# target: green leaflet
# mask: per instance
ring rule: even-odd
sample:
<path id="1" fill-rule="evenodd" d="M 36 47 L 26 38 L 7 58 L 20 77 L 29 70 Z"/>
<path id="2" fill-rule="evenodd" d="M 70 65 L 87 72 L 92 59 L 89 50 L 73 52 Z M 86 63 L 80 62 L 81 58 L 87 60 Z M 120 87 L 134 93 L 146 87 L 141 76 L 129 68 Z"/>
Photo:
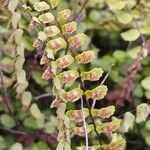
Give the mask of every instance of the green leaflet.
<path id="1" fill-rule="evenodd" d="M 23 30 L 21 29 L 17 29 L 16 31 L 15 29 L 14 35 L 15 39 L 15 43 L 18 45 L 20 45 L 23 34 Z"/>
<path id="2" fill-rule="evenodd" d="M 75 122 L 82 122 L 83 121 L 83 117 L 82 112 L 81 110 L 69 110 L 71 111 L 67 111 L 66 114 L 70 119 L 71 120 Z M 84 116 L 86 119 L 89 115 L 89 110 L 86 108 L 83 109 L 84 115 Z"/>
<path id="3" fill-rule="evenodd" d="M 13 13 L 15 12 L 15 10 L 17 7 L 19 0 L 10 0 L 8 5 L 8 9 Z"/>
<path id="4" fill-rule="evenodd" d="M 12 17 L 11 22 L 14 29 L 17 29 L 18 24 L 21 18 L 21 14 L 19 12 L 15 12 Z"/>
<path id="5" fill-rule="evenodd" d="M 81 72 L 81 78 L 84 80 L 95 81 L 99 80 L 103 73 L 103 70 L 100 68 L 95 68 L 90 71 L 88 72 Z"/>
<path id="6" fill-rule="evenodd" d="M 23 106 L 28 107 L 30 105 L 32 98 L 31 92 L 27 91 L 23 93 L 21 99 Z"/>
<path id="7" fill-rule="evenodd" d="M 53 37 L 60 33 L 60 31 L 57 26 L 47 26 L 49 27 L 45 27 L 43 32 L 44 32 L 47 37 Z"/>
<path id="8" fill-rule="evenodd" d="M 81 33 L 79 34 L 78 34 L 68 39 L 69 45 L 70 48 L 73 49 L 77 49 L 84 45 L 87 38 L 87 36 L 85 34 Z"/>
<path id="9" fill-rule="evenodd" d="M 110 8 L 114 10 L 121 10 L 125 7 L 126 3 L 125 1 L 121 0 L 108 0 L 106 1 Z"/>
<path id="10" fill-rule="evenodd" d="M 94 100 L 100 100 L 104 98 L 106 94 L 108 89 L 107 90 L 107 86 L 102 85 L 100 86 L 99 86 L 92 90 L 89 90 L 85 91 L 85 95 L 86 95 L 89 100 L 90 98 Z"/>
<path id="11" fill-rule="evenodd" d="M 51 7 L 54 8 L 58 6 L 58 4 L 62 1 L 60 0 L 50 0 Z"/>
<path id="12" fill-rule="evenodd" d="M 121 37 L 126 41 L 134 41 L 140 37 L 140 34 L 138 30 L 134 29 L 131 29 L 125 32 L 121 33 Z"/>
<path id="13" fill-rule="evenodd" d="M 65 36 L 65 34 L 70 35 L 76 31 L 77 29 L 77 24 L 74 20 L 73 22 L 70 22 L 66 24 L 61 27 L 62 28 L 62 32 Z"/>
<path id="14" fill-rule="evenodd" d="M 0 120 L 1 124 L 8 128 L 14 128 L 16 125 L 15 121 L 10 115 L 6 114 L 2 114 L 0 117 Z"/>
<path id="15" fill-rule="evenodd" d="M 142 85 L 144 89 L 149 90 L 150 90 L 150 76 L 148 76 L 142 80 L 141 85 Z"/>
<path id="16" fill-rule="evenodd" d="M 73 70 L 69 70 L 69 71 L 62 72 L 62 73 L 58 75 L 58 77 L 62 84 L 71 83 L 75 81 L 79 76 L 79 73 L 77 71 Z"/>
<path id="17" fill-rule="evenodd" d="M 63 56 L 57 59 L 56 61 L 59 68 L 63 68 L 63 69 L 69 66 L 74 62 L 74 58 L 70 55 L 66 55 L 64 56 Z"/>
<path id="18" fill-rule="evenodd" d="M 133 59 L 137 58 L 139 52 L 142 50 L 143 52 L 144 57 L 146 57 L 148 54 L 148 50 L 144 48 L 143 47 L 143 50 L 141 46 L 136 46 L 138 47 L 135 47 L 131 49 L 126 53 Z"/>
<path id="19" fill-rule="evenodd" d="M 54 16 L 50 13 L 46 13 L 41 15 L 37 18 L 43 23 L 46 24 L 46 23 L 50 23 L 50 22 L 54 21 Z"/>
<path id="20" fill-rule="evenodd" d="M 141 27 L 141 30 L 142 34 L 149 35 L 150 35 L 150 25 L 145 25 Z"/>
<path id="21" fill-rule="evenodd" d="M 126 141 L 124 139 L 120 139 L 114 142 L 112 141 L 108 146 L 108 150 L 119 150 L 117 149 L 122 150 L 124 149 L 126 145 Z"/>
<path id="22" fill-rule="evenodd" d="M 74 102 L 80 99 L 84 93 L 83 92 L 80 88 L 76 88 L 70 91 L 65 93 L 64 96 L 63 96 L 65 101 L 68 102 Z"/>
<path id="23" fill-rule="evenodd" d="M 133 129 L 135 118 L 135 117 L 132 113 L 128 112 L 127 111 L 124 115 L 123 124 L 122 122 L 121 129 L 120 128 L 121 132 L 126 133 L 131 129 Z"/>
<path id="24" fill-rule="evenodd" d="M 109 106 L 104 108 L 98 109 L 92 109 L 91 112 L 92 110 L 92 114 L 95 118 L 96 117 L 104 119 L 109 118 L 113 115 L 115 111 L 115 107 L 113 106 Z"/>
<path id="25" fill-rule="evenodd" d="M 146 120 L 150 113 L 150 108 L 148 104 L 144 103 L 139 105 L 138 105 L 136 109 L 136 123 L 140 123 L 144 121 L 146 121 Z"/>
<path id="26" fill-rule="evenodd" d="M 117 18 L 120 22 L 124 24 L 128 24 L 132 21 L 133 17 L 130 13 L 122 11 L 118 12 L 117 11 L 116 17 L 117 15 Z"/>
<path id="27" fill-rule="evenodd" d="M 56 51 L 66 48 L 67 44 L 65 40 L 63 38 L 59 37 L 60 38 L 56 38 L 50 41 L 46 44 L 47 48 L 52 50 L 55 51 Z"/>
<path id="28" fill-rule="evenodd" d="M 44 116 L 41 112 L 37 105 L 38 104 L 32 104 L 30 108 L 30 111 L 33 117 L 37 119 L 37 120 L 43 118 Z"/>
<path id="29" fill-rule="evenodd" d="M 95 55 L 93 51 L 91 50 L 87 50 L 89 51 L 86 51 L 76 56 L 75 59 L 76 60 L 78 64 L 87 64 L 93 61 L 95 57 Z"/>
<path id="30" fill-rule="evenodd" d="M 46 41 L 47 37 L 45 33 L 41 31 L 38 33 L 38 39 L 42 41 Z"/>
<path id="31" fill-rule="evenodd" d="M 57 13 L 57 20 L 60 21 L 58 22 L 62 24 L 68 21 L 71 16 L 72 12 L 72 11 L 68 9 L 65 9 Z"/>
<path id="32" fill-rule="evenodd" d="M 35 6 L 33 6 L 35 10 L 39 12 L 44 11 L 50 9 L 50 7 L 46 2 L 42 1 L 40 2 L 38 2 L 33 5 Z"/>
<path id="33" fill-rule="evenodd" d="M 10 150 L 23 150 L 23 148 L 22 144 L 18 143 L 13 144 L 10 148 Z"/>
<path id="34" fill-rule="evenodd" d="M 13 60 L 8 57 L 4 57 L 2 60 L 2 68 L 4 72 L 11 73 L 13 72 L 15 68 L 13 67 L 15 67 L 14 64 Z"/>

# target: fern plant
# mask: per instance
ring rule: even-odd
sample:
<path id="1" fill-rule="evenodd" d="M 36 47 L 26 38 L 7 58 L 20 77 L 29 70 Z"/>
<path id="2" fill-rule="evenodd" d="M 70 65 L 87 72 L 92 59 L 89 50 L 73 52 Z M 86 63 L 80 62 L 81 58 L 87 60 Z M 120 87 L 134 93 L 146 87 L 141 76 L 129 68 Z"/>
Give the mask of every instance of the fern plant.
<path id="1" fill-rule="evenodd" d="M 81 47 L 85 44 L 87 36 L 83 33 L 78 33 L 78 22 L 73 19 L 71 10 L 67 9 L 57 11 L 56 7 L 61 3 L 59 0 L 51 0 L 49 3 L 44 1 L 38 2 L 34 4 L 34 8 L 39 14 L 37 18 L 33 18 L 38 25 L 38 27 L 42 27 L 42 30 L 38 32 L 38 37 L 33 44 L 36 49 L 40 48 L 43 43 L 43 49 L 44 49 L 42 58 L 41 59 L 41 65 L 44 65 L 46 69 L 45 70 L 42 76 L 43 79 L 48 80 L 52 80 L 53 84 L 53 94 L 55 97 L 51 105 L 51 108 L 56 107 L 57 109 L 57 125 L 59 130 L 58 141 L 59 142 L 57 148 L 59 150 L 63 149 L 67 150 L 71 149 L 70 134 L 72 138 L 76 134 L 77 135 L 85 138 L 85 146 L 81 147 L 78 147 L 78 149 L 106 149 L 110 150 L 117 149 L 124 149 L 126 141 L 121 137 L 114 139 L 112 135 L 120 126 L 120 120 L 115 118 L 109 122 L 103 122 L 104 120 L 109 118 L 113 115 L 115 111 L 115 107 L 111 106 L 104 108 L 98 109 L 94 109 L 95 101 L 102 100 L 105 96 L 107 92 L 107 86 L 103 85 L 99 85 L 93 89 L 89 89 L 85 86 L 87 81 L 91 82 L 98 81 L 101 76 L 102 76 L 103 72 L 102 68 L 85 69 L 85 65 L 92 62 L 95 57 L 93 50 L 87 50 L 81 51 Z M 89 146 L 88 133 L 95 132 L 97 137 L 99 141 L 98 145 Z M 66 112 L 67 103 L 69 102 L 73 103 L 79 100 L 81 101 L 80 110 L 70 110 Z M 70 120 L 77 123 L 72 129 L 69 125 Z M 105 141 L 100 138 L 103 133 L 109 140 Z M 101 123 L 96 124 L 95 119 L 96 118 L 102 119 Z M 88 107 L 86 109 L 83 104 L 86 103 Z M 72 89 L 73 83 L 77 86 Z M 87 118 L 92 119 L 89 123 Z M 93 103 L 92 107 L 90 102 Z"/>
<path id="2" fill-rule="evenodd" d="M 24 0 L 10 0 L 8 4 L 8 8 L 11 13 L 11 18 L 9 24 L 9 30 L 6 34 L 12 34 L 6 44 L 6 39 L 1 43 L 6 45 L 0 53 L 0 85 L 3 89 L 4 93 L 4 98 L 0 96 L 0 101 L 1 105 L 0 110 L 2 113 L 0 116 L 0 131 L 11 133 L 15 139 L 16 143 L 11 146 L 0 146 L 11 150 L 16 149 L 23 150 L 23 145 L 41 140 L 50 144 L 54 137 L 51 137 L 51 126 L 56 126 L 50 123 L 53 120 L 57 120 L 56 123 L 58 131 L 57 142 L 57 150 L 69 150 L 73 149 L 82 150 L 121 150 L 126 149 L 126 142 L 125 138 L 127 133 L 136 126 L 143 122 L 147 121 L 145 126 L 149 126 L 147 119 L 150 113 L 149 104 L 143 103 L 139 105 L 133 110 L 122 115 L 117 118 L 115 114 L 116 109 L 114 105 L 103 107 L 99 109 L 95 107 L 96 102 L 103 102 L 108 90 L 107 86 L 103 85 L 107 75 L 101 83 L 99 82 L 104 73 L 103 69 L 106 71 L 107 67 L 100 68 L 94 63 L 96 58 L 95 50 L 90 47 L 94 47 L 88 44 L 90 38 L 85 34 L 80 32 L 80 20 L 82 20 L 81 13 L 88 1 L 78 1 L 83 6 L 77 15 L 70 9 L 74 7 L 72 5 L 69 9 L 61 5 L 62 0 L 46 0 L 35 2 L 30 2 L 26 5 Z M 141 68 L 141 61 L 148 55 L 149 49 L 148 41 L 144 36 L 149 34 L 149 25 L 140 25 L 137 20 L 139 16 L 134 9 L 140 1 L 128 0 L 108 0 L 102 1 L 92 0 L 90 6 L 98 8 L 90 17 L 95 16 L 91 18 L 95 23 L 96 29 L 96 23 L 99 17 L 98 11 L 99 7 L 105 7 L 116 19 L 118 24 L 122 24 L 123 30 L 121 33 L 123 40 L 129 42 L 129 47 L 134 42 L 141 45 L 132 56 L 132 52 L 128 52 L 131 57 L 136 60 L 129 71 L 129 84 L 126 84 L 124 93 L 123 98 L 128 97 L 133 87 L 128 90 L 128 86 L 132 86 L 133 81 L 138 72 Z M 49 84 L 49 88 L 44 89 L 46 92 L 51 90 L 53 100 L 51 103 L 51 109 L 56 110 L 57 118 L 49 118 L 50 113 L 50 109 L 46 110 L 42 110 L 37 103 L 38 98 L 34 97 L 34 91 L 30 86 L 30 77 L 33 75 L 35 81 L 42 85 Z M 43 70 L 43 74 L 39 77 L 39 74 L 29 74 L 24 64 L 28 54 L 38 63 L 38 56 L 40 56 L 40 66 Z M 34 38 L 33 47 L 30 44 L 31 49 L 35 49 L 37 53 L 34 57 L 30 52 L 25 54 L 25 44 L 23 41 L 27 31 L 29 35 L 28 38 Z M 15 100 L 11 104 L 7 93 L 7 88 L 16 90 L 10 94 Z M 147 85 L 148 77 L 140 83 L 147 90 L 149 90 L 149 85 Z M 77 137 L 83 141 L 82 146 L 77 144 L 75 148 L 73 144 Z M 73 104 L 80 107 L 71 109 L 70 105 L 74 106 Z M 149 136 L 144 140 L 149 144 Z M 107 25 L 101 29 L 109 29 Z M 4 141 L 0 135 L 0 143 Z M 145 6 L 145 0 L 140 3 Z M 31 22 L 27 19 L 31 16 Z M 122 51 L 118 56 L 124 54 Z M 118 55 L 115 53 L 114 57 L 117 57 Z M 118 82 L 118 78 L 113 77 Z M 41 146 L 36 146 L 37 150 Z M 74 1 L 69 3 L 73 5 Z M 28 30 L 25 24 L 28 24 Z M 36 130 L 32 132 L 31 128 Z M 147 5 L 146 10 L 150 7 Z M 136 40 L 140 38 L 140 42 Z M 119 103 L 124 104 L 120 100 Z M 47 145 L 45 149 L 49 149 Z M 21 141 L 18 144 L 16 141 Z M 5 105 L 7 109 L 3 108 Z M 26 20 L 22 19 L 23 16 Z M 33 8 L 34 12 L 31 11 Z M 1 30 L 0 37 L 1 39 Z"/>

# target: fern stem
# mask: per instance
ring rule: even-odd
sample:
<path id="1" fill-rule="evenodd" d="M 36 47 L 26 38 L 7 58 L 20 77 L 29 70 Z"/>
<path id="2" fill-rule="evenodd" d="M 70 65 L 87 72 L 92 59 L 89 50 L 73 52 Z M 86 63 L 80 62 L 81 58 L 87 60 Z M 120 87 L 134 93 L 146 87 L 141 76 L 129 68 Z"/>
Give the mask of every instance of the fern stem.
<path id="1" fill-rule="evenodd" d="M 107 79 L 111 72 L 113 67 L 115 66 L 113 63 L 109 70 L 107 74 L 105 76 L 103 80 L 101 81 L 100 85 L 103 85 Z M 95 108 L 96 100 L 93 100 L 93 101 L 91 109 L 94 109 Z"/>
<path id="2" fill-rule="evenodd" d="M 83 126 L 85 133 L 85 138 L 86 146 L 86 150 L 88 150 L 89 141 L 88 140 L 88 131 L 86 122 L 83 109 L 84 108 L 83 104 L 84 102 L 83 101 L 83 97 L 81 97 L 81 108 L 83 119 Z"/>

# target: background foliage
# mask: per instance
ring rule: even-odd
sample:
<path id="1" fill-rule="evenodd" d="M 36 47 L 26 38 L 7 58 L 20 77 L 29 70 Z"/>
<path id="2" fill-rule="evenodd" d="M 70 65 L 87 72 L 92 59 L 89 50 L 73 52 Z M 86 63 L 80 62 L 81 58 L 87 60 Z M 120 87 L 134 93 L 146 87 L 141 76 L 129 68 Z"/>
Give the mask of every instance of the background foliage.
<path id="1" fill-rule="evenodd" d="M 149 0 L 91 0 L 65 0 L 56 7 L 56 12 L 68 8 L 74 12 L 73 18 L 75 18 L 78 24 L 78 32 L 87 34 L 88 38 L 84 46 L 81 51 L 89 48 L 93 50 L 96 56 L 93 62 L 85 67 L 81 67 L 82 70 L 90 68 L 99 67 L 103 69 L 104 73 L 100 80 L 95 83 L 98 85 L 104 80 L 108 88 L 108 92 L 104 100 L 96 102 L 96 108 L 99 109 L 112 105 L 116 107 L 114 117 L 121 119 L 122 124 L 118 132 L 113 135 L 113 139 L 119 139 L 119 136 L 123 137 L 127 143 L 125 149 L 146 150 L 150 150 L 150 122 L 149 118 L 150 108 L 149 104 L 150 94 L 150 59 L 149 57 L 150 43 L 149 37 L 150 33 L 150 4 Z M 15 0 L 11 2 L 2 0 L 0 3 L 0 68 L 1 75 L 0 90 L 0 149 L 5 150 L 41 150 L 56 149 L 57 145 L 57 140 L 58 130 L 56 120 L 56 110 L 49 107 L 54 99 L 52 91 L 52 82 L 41 79 L 42 75 L 46 68 L 40 65 L 40 60 L 42 56 L 43 52 L 33 46 L 34 41 L 37 37 L 38 29 L 32 27 L 33 16 L 36 17 L 41 13 L 35 11 L 33 5 L 41 0 Z M 85 141 L 83 137 L 76 136 L 71 139 L 71 145 L 72 149 L 85 145 Z M 67 111 L 72 110 L 78 110 L 80 107 L 80 102 L 67 103 Z M 98 145 L 98 140 L 94 134 L 90 132 L 89 145 Z M 66 89 L 75 88 L 77 84 L 65 86 Z M 94 88 L 93 84 L 87 83 L 87 87 Z M 95 120 L 99 125 L 100 119 Z M 61 115 L 64 110 L 59 110 Z M 39 26 L 40 30 L 44 26 Z M 64 54 L 59 53 L 60 57 Z M 70 123 L 74 127 L 74 123 Z M 122 4 L 124 1 L 126 4 Z"/>

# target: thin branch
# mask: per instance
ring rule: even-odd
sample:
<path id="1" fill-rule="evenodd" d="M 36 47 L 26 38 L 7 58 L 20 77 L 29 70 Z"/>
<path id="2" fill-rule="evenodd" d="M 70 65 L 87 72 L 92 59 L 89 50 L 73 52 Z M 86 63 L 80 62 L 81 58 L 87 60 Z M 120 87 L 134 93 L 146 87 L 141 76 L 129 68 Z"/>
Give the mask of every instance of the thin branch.
<path id="1" fill-rule="evenodd" d="M 101 82 L 100 85 L 103 85 L 107 79 L 111 72 L 113 67 L 115 66 L 113 63 L 105 77 L 104 78 Z M 93 100 L 93 101 L 91 109 L 94 109 L 96 102 L 96 100 Z"/>
<path id="2" fill-rule="evenodd" d="M 57 138 L 56 139 L 56 134 L 54 133 L 55 134 L 50 134 L 46 133 L 41 130 L 37 130 L 32 133 L 28 133 L 23 131 L 11 129 L 4 127 L 1 125 L 0 126 L 0 130 L 1 134 L 2 132 L 12 136 L 16 137 L 19 142 L 27 146 L 31 146 L 29 145 L 31 144 L 36 140 L 40 140 L 44 141 L 49 144 L 53 144 L 55 143 Z"/>
<path id="3" fill-rule="evenodd" d="M 20 131 L 7 128 L 0 125 L 0 131 L 4 131 L 10 134 L 14 135 L 18 135 L 23 136 L 27 135 L 27 133 L 23 131 Z"/>
<path id="4" fill-rule="evenodd" d="M 89 1 L 90 0 L 86 0 L 83 4 L 81 8 L 77 14 L 81 14 L 84 9 Z"/>
<path id="5" fill-rule="evenodd" d="M 88 144 L 89 146 L 88 142 L 89 144 L 88 139 L 88 133 L 87 124 L 85 119 L 84 112 L 83 107 L 84 109 L 83 102 L 84 104 L 83 99 L 83 97 L 81 97 L 81 108 L 83 119 L 83 126 L 85 133 L 86 149 L 87 150 L 89 149 L 88 146 L 89 148 Z"/>
<path id="6" fill-rule="evenodd" d="M 36 101 L 44 98 L 51 97 L 52 95 L 48 93 L 46 93 L 35 97 L 34 98 Z"/>

